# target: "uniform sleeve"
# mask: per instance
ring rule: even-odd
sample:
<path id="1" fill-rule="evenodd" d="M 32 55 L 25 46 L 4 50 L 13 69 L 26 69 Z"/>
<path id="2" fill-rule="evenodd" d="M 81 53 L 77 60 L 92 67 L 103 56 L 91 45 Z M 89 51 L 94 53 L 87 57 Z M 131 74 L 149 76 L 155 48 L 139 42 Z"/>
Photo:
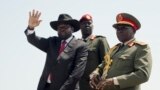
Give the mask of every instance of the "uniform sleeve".
<path id="1" fill-rule="evenodd" d="M 105 65 L 105 62 L 103 60 L 102 63 L 97 66 L 97 68 L 89 75 L 92 76 L 93 74 L 97 74 L 101 76 L 103 72 L 103 69 Z"/>
<path id="2" fill-rule="evenodd" d="M 148 80 L 150 76 L 152 64 L 152 60 L 150 48 L 148 45 L 144 45 L 140 47 L 140 49 L 139 47 L 135 56 L 134 65 L 135 70 L 132 72 L 128 74 L 126 74 L 116 77 L 119 83 L 120 87 L 121 88 L 125 88 L 135 86 L 143 83 L 147 81 L 148 81 Z"/>
<path id="3" fill-rule="evenodd" d="M 41 50 L 45 52 L 47 52 L 47 51 L 49 44 L 49 39 L 44 39 L 46 38 L 39 37 L 35 35 L 35 32 L 34 32 L 30 34 L 29 35 L 26 28 L 25 33 L 25 34 L 29 43 L 33 45 Z"/>
<path id="4" fill-rule="evenodd" d="M 109 50 L 110 48 L 108 43 L 105 37 L 101 37 L 99 40 L 99 44 L 100 42 L 99 47 L 98 53 L 99 51 L 98 55 L 99 53 L 99 59 L 100 57 L 99 61 L 100 59 L 99 63 L 102 63 L 103 60 L 105 55 Z"/>
<path id="5" fill-rule="evenodd" d="M 97 36 L 97 37 L 99 40 L 98 44 L 99 42 L 98 50 L 98 54 L 97 52 L 99 59 L 99 63 L 100 63 L 97 67 L 92 73 L 99 73 L 97 74 L 102 75 L 103 69 L 105 65 L 104 58 L 105 54 L 109 51 L 110 48 L 108 43 L 105 37 L 101 36 Z"/>

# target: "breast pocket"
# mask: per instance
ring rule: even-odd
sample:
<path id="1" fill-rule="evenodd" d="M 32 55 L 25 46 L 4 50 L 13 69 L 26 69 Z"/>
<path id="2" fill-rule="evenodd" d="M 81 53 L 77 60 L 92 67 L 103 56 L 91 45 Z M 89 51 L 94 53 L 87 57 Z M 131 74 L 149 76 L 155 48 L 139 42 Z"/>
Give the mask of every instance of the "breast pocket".
<path id="1" fill-rule="evenodd" d="M 120 69 L 124 70 L 133 69 L 134 67 L 134 58 L 129 56 L 122 56 L 118 58 L 117 63 L 117 68 Z"/>
<path id="2" fill-rule="evenodd" d="M 134 59 L 128 55 L 123 55 L 119 57 L 119 60 L 124 60 L 122 61 L 127 60 Z"/>

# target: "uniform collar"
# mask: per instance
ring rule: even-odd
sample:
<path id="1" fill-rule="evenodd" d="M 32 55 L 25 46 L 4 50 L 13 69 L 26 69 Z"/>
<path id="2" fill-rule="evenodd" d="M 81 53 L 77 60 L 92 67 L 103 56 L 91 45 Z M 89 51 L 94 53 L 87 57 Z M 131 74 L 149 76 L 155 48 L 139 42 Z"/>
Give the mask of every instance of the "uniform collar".
<path id="1" fill-rule="evenodd" d="M 88 37 L 84 39 L 83 37 L 82 40 L 86 40 L 91 39 L 91 40 L 95 39 L 96 36 L 94 35 L 89 35 Z"/>
<path id="2" fill-rule="evenodd" d="M 131 40 L 124 42 L 126 43 L 122 43 L 122 44 L 130 46 L 133 46 L 133 41 L 135 41 L 135 38 L 134 38 L 130 39 Z"/>

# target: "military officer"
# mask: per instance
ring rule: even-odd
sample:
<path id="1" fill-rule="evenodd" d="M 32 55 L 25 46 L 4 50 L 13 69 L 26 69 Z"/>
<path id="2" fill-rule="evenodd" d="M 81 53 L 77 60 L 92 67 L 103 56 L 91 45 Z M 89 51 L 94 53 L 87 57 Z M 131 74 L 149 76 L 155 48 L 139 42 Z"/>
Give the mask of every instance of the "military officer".
<path id="1" fill-rule="evenodd" d="M 105 54 L 109 49 L 109 45 L 106 39 L 106 37 L 98 35 L 94 35 L 92 34 L 93 30 L 93 23 L 92 16 L 90 14 L 87 14 L 83 15 L 79 21 L 80 23 L 80 27 L 82 35 L 82 40 L 86 42 L 88 45 L 89 52 L 88 53 L 89 55 L 88 56 L 87 63 L 84 74 L 81 79 L 80 82 L 80 90 L 90 90 L 92 89 L 89 84 L 89 76 L 94 69 L 101 63 Z"/>
<path id="2" fill-rule="evenodd" d="M 134 36 L 135 36 L 136 31 L 140 29 L 141 25 L 137 18 L 136 19 L 133 15 L 126 13 L 121 13 L 116 16 L 117 23 L 112 26 L 116 29 L 116 34 L 118 39 L 121 43 L 118 44 L 109 50 L 109 53 L 106 54 L 104 58 L 105 58 L 104 63 L 100 65 L 99 66 L 90 76 L 91 79 L 90 84 L 92 87 L 101 90 L 140 90 L 140 85 L 143 83 L 148 81 L 150 76 L 152 64 L 152 60 L 151 53 L 149 45 L 143 42 L 137 41 Z M 100 77 L 98 80 L 97 77 Z"/>

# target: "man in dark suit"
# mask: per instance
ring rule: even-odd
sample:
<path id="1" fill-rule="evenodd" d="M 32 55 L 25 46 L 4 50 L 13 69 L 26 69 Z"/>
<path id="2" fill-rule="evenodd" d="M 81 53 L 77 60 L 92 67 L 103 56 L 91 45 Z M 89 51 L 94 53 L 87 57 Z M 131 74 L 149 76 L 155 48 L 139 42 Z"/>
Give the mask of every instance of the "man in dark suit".
<path id="1" fill-rule="evenodd" d="M 120 43 L 116 45 L 112 48 L 109 51 L 105 56 L 105 62 L 100 65 L 99 66 L 90 76 L 91 76 L 91 83 L 90 83 L 92 87 L 97 89 L 104 90 L 141 90 L 140 85 L 143 83 L 148 81 L 150 76 L 152 65 L 152 60 L 151 51 L 149 45 L 143 42 L 137 41 L 134 36 L 135 36 L 136 31 L 139 30 L 139 29 L 141 25 L 137 18 L 136 19 L 133 15 L 126 13 L 122 13 L 118 14 L 116 19 L 117 21 L 118 22 L 112 26 L 116 29 L 116 33 L 118 40 L 122 43 Z"/>
<path id="2" fill-rule="evenodd" d="M 43 72 L 41 76 L 37 90 L 79 90 L 79 86 L 78 82 L 81 77 L 83 74 L 86 64 L 87 59 L 88 51 L 86 44 L 82 41 L 76 39 L 72 34 L 72 32 L 75 32 L 79 30 L 79 22 L 71 17 L 70 15 L 66 14 L 60 14 L 57 21 L 54 21 L 50 22 L 50 26 L 55 30 L 58 32 L 58 37 L 54 36 L 47 39 L 40 37 L 36 36 L 34 29 L 36 27 L 40 24 L 41 20 L 39 20 L 41 13 L 38 11 L 33 10 L 33 11 L 29 13 L 29 16 L 28 27 L 25 31 L 25 33 L 27 37 L 28 42 L 30 43 L 39 49 L 43 51 L 47 54 L 46 61 Z"/>
<path id="3" fill-rule="evenodd" d="M 80 82 L 80 90 L 92 90 L 92 89 L 89 84 L 89 76 L 94 69 L 96 69 L 97 66 L 101 63 L 102 63 L 104 55 L 106 54 L 109 49 L 109 45 L 106 39 L 106 37 L 99 35 L 93 35 L 93 20 L 91 15 L 90 14 L 86 14 L 84 15 L 83 15 L 79 21 L 80 23 L 80 27 L 82 35 L 82 40 L 87 43 L 89 51 L 88 54 L 87 62 L 84 74 L 81 79 Z"/>

